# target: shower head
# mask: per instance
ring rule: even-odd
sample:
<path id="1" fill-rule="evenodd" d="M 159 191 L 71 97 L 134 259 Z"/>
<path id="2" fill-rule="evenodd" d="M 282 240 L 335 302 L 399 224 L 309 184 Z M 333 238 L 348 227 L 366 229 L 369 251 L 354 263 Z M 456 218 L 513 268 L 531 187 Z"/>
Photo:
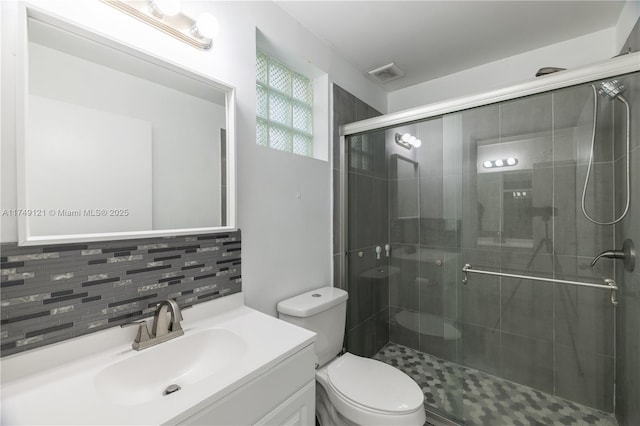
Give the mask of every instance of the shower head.
<path id="1" fill-rule="evenodd" d="M 603 81 L 599 83 L 598 93 L 606 97 L 610 100 L 614 100 L 616 98 L 625 91 L 625 87 L 619 81 L 614 79 L 614 80 Z"/>

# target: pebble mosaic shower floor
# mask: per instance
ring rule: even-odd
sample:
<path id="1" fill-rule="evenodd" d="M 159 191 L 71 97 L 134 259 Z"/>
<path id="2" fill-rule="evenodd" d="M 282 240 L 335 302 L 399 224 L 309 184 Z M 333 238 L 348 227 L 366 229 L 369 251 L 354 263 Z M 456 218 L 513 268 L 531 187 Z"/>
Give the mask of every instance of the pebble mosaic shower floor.
<path id="1" fill-rule="evenodd" d="M 465 425 L 484 426 L 512 425 L 516 426 L 535 425 L 585 425 L 618 426 L 614 415 L 593 409 L 469 368 L 393 343 L 389 343 L 373 357 L 379 360 L 398 368 L 413 378 L 421 387 L 425 395 L 425 405 L 430 406 L 441 412 L 443 411 L 463 414 Z M 460 391 L 464 393 L 460 399 Z"/>

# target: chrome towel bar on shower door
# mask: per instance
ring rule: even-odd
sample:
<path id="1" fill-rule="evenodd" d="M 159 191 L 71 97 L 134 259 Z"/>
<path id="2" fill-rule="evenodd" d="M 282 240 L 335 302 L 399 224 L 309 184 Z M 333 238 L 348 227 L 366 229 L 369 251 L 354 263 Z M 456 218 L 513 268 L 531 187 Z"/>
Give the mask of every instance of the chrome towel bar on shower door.
<path id="1" fill-rule="evenodd" d="M 485 275 L 521 279 L 554 283 L 570 285 L 606 289 L 611 291 L 611 303 L 616 306 L 618 303 L 616 296 L 618 288 L 614 280 L 612 279 L 604 279 L 604 284 L 585 283 L 585 282 L 563 280 L 551 278 L 547 278 L 514 274 L 490 271 L 479 270 L 473 269 L 472 265 L 466 263 L 462 269 L 464 276 L 462 281 L 465 285 L 468 281 L 468 273 L 472 273 Z"/>

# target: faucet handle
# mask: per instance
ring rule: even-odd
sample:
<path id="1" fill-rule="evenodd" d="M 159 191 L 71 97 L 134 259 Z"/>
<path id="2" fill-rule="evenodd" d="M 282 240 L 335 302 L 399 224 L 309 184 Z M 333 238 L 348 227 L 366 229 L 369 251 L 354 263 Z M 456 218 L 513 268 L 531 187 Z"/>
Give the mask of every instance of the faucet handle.
<path id="1" fill-rule="evenodd" d="M 135 342 L 142 342 L 151 339 L 148 328 L 146 321 L 142 321 L 139 325 L 139 326 Z"/>
<path id="2" fill-rule="evenodd" d="M 151 340 L 147 323 L 144 319 L 139 321 L 135 321 L 130 323 L 120 325 L 122 328 L 136 325 L 139 326 L 136 336 L 132 345 L 133 350 L 141 350 L 140 344 Z"/>
<path id="3" fill-rule="evenodd" d="M 138 326 L 142 324 L 145 324 L 146 326 L 146 320 L 137 320 L 139 321 L 134 321 L 129 323 L 121 324 L 120 327 L 122 328 L 126 328 L 134 326 Z"/>

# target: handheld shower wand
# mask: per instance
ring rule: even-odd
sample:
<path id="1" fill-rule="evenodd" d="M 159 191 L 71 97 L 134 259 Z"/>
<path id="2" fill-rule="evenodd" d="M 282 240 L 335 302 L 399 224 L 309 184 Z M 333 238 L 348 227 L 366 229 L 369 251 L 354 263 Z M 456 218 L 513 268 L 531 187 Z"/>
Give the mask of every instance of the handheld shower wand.
<path id="1" fill-rule="evenodd" d="M 585 217 L 591 222 L 598 225 L 612 225 L 618 223 L 625 217 L 628 212 L 630 203 L 630 107 L 628 102 L 622 95 L 625 89 L 623 85 L 616 80 L 610 80 L 599 83 L 600 89 L 598 90 L 595 85 L 592 85 L 594 100 L 593 121 L 590 154 L 587 171 L 583 188 L 581 203 L 582 211 Z M 586 194 L 590 177 L 593 161 L 597 118 L 598 104 L 598 93 L 607 97 L 610 101 L 616 99 L 624 104 L 626 108 L 626 201 L 624 210 L 620 216 L 609 222 L 601 222 L 594 219 L 586 212 Z"/>

